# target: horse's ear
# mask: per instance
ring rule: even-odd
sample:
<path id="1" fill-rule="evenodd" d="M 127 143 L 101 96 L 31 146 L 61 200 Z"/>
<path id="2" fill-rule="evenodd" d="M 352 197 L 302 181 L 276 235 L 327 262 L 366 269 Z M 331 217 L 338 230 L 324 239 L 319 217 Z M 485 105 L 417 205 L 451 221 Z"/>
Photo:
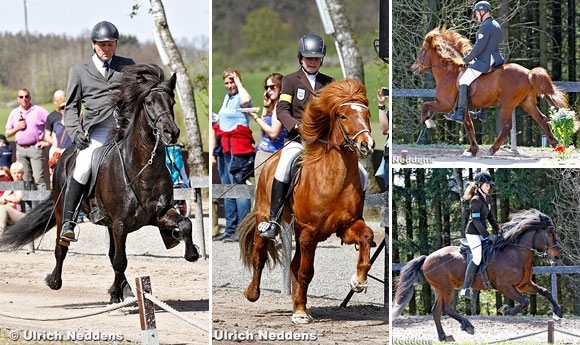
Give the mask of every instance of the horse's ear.
<path id="1" fill-rule="evenodd" d="M 169 85 L 172 90 L 175 89 L 176 81 L 176 73 L 173 73 L 171 77 L 168 82 Z"/>

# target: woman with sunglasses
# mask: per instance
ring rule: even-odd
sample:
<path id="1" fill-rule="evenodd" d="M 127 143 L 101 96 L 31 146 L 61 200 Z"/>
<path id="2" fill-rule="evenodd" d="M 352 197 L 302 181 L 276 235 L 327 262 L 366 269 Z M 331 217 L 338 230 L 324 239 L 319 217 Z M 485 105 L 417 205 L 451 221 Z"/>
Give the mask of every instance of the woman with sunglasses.
<path id="1" fill-rule="evenodd" d="M 256 149 L 255 166 L 254 174 L 256 183 L 258 182 L 260 173 L 264 163 L 270 156 L 283 147 L 285 139 L 288 133 L 286 129 L 279 120 L 276 113 L 276 109 L 280 96 L 282 80 L 283 76 L 278 73 L 271 73 L 264 81 L 264 90 L 262 115 L 260 116 L 255 113 L 249 113 L 260 127 L 262 132 L 262 138 Z"/>

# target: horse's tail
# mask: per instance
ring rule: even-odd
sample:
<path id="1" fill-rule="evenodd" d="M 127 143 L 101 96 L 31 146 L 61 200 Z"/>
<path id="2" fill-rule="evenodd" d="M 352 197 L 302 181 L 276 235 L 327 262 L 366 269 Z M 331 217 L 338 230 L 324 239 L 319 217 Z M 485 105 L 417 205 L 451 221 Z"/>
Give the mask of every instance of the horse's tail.
<path id="1" fill-rule="evenodd" d="M 391 320 L 401 315 L 402 312 L 411 299 L 414 291 L 414 285 L 417 280 L 422 277 L 422 266 L 427 257 L 425 254 L 408 262 L 402 269 L 397 282 L 396 285 L 395 295 L 393 301 L 393 305 L 391 309 Z"/>
<path id="2" fill-rule="evenodd" d="M 568 108 L 568 102 L 565 97 L 564 93 L 555 86 L 554 85 L 551 78 L 548 73 L 543 67 L 537 67 L 532 69 L 528 75 L 529 82 L 535 90 L 538 96 L 545 96 L 549 104 L 554 107 L 559 108 Z"/>
<path id="3" fill-rule="evenodd" d="M 254 209 L 244 217 L 238 226 L 236 231 L 239 237 L 240 255 L 242 262 L 245 267 L 251 268 L 253 264 L 254 245 L 255 247 L 254 239 L 254 235 L 256 228 L 256 211 Z M 266 263 L 271 268 L 277 264 L 281 263 L 280 254 L 273 241 L 267 240 L 268 252 L 268 259 Z"/>
<path id="4" fill-rule="evenodd" d="M 54 203 L 51 195 L 49 197 L 28 211 L 25 216 L 15 223 L 5 228 L 0 239 L 0 248 L 7 248 L 12 250 L 16 250 L 28 243 L 56 225 L 56 219 L 54 215 Z"/>

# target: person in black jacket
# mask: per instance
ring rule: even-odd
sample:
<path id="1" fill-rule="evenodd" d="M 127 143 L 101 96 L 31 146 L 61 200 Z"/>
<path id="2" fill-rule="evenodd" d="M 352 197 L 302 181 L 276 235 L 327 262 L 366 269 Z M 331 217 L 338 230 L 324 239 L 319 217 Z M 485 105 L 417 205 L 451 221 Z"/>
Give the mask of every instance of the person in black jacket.
<path id="1" fill-rule="evenodd" d="M 452 116 L 444 115 L 446 119 L 462 123 L 465 114 L 467 110 L 467 98 L 469 85 L 478 78 L 481 74 L 486 73 L 493 67 L 502 65 L 505 62 L 499 50 L 499 44 L 502 38 L 502 29 L 498 22 L 494 20 L 491 14 L 491 5 L 486 1 L 480 1 L 475 4 L 473 11 L 476 18 L 482 24 L 476 34 L 476 42 L 469 54 L 463 58 L 464 62 L 468 65 L 464 73 L 459 80 L 459 93 L 456 112 Z M 481 122 L 485 121 L 485 118 L 480 118 Z"/>
<path id="2" fill-rule="evenodd" d="M 470 204 L 470 218 L 465 231 L 465 236 L 473 255 L 472 259 L 467 265 L 464 282 L 459 294 L 467 299 L 471 299 L 470 292 L 470 288 L 482 258 L 482 251 L 481 244 L 484 239 L 494 242 L 498 236 L 487 231 L 487 222 L 489 222 L 496 233 L 499 233 L 499 226 L 491 210 L 491 199 L 489 195 L 489 191 L 494 183 L 490 174 L 486 172 L 479 172 L 474 179 L 475 181 L 467 187 L 463 197 L 464 200 L 469 200 Z"/>
<path id="3" fill-rule="evenodd" d="M 116 128 L 115 109 L 111 97 L 122 81 L 122 69 L 127 66 L 136 64 L 133 59 L 116 55 L 117 43 L 120 35 L 115 25 L 107 21 L 103 21 L 96 24 L 93 29 L 91 35 L 94 54 L 70 69 L 66 93 L 67 97 L 63 120 L 66 130 L 78 151 L 72 175 L 68 181 L 64 202 L 63 224 L 60 236 L 61 241 L 70 242 L 76 241 L 74 230 L 76 223 L 76 213 L 86 185 L 90 178 L 92 155 L 95 149 L 104 145 L 112 131 Z M 81 123 L 81 111 L 83 107 L 84 112 Z"/>

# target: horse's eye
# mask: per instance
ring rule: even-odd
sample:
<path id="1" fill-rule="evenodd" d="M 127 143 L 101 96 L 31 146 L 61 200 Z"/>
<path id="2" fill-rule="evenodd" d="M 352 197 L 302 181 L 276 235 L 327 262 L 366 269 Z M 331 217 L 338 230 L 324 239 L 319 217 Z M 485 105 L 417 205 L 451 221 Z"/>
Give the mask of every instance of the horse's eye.
<path id="1" fill-rule="evenodd" d="M 153 103 L 149 100 L 148 100 L 144 103 L 148 106 L 151 106 Z"/>

